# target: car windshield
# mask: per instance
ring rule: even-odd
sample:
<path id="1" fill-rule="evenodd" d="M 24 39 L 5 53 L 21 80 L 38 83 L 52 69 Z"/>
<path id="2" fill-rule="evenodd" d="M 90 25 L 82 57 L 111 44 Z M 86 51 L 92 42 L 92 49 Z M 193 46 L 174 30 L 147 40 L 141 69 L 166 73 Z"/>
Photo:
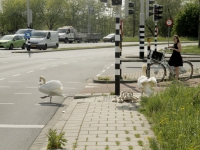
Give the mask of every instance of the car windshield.
<path id="1" fill-rule="evenodd" d="M 7 35 L 4 36 L 0 39 L 3 40 L 12 40 L 13 38 L 13 36 Z"/>
<path id="2" fill-rule="evenodd" d="M 42 38 L 46 37 L 46 36 L 48 32 L 32 32 L 32 34 L 31 38 Z"/>
<path id="3" fill-rule="evenodd" d="M 21 29 L 17 31 L 16 34 L 25 34 L 25 32 L 30 31 L 32 30 L 30 30 L 26 29 L 28 30 Z"/>
<path id="4" fill-rule="evenodd" d="M 58 33 L 66 33 L 66 29 L 57 29 Z"/>
<path id="5" fill-rule="evenodd" d="M 115 35 L 114 34 L 111 34 L 107 35 L 107 37 L 111 37 Z"/>

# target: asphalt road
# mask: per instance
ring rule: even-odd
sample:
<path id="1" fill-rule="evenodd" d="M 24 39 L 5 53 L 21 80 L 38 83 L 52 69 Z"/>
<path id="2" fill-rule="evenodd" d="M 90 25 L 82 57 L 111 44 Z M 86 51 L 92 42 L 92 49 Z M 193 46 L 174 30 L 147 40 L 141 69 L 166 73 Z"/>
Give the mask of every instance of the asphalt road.
<path id="1" fill-rule="evenodd" d="M 47 81 L 55 79 L 60 80 L 64 87 L 64 93 L 71 97 L 77 94 L 91 82 L 94 76 L 104 74 L 114 74 L 115 72 L 114 66 L 115 60 L 115 48 L 105 48 L 101 49 L 91 49 L 67 51 L 40 53 L 34 53 L 30 55 L 26 53 L 10 53 L 13 51 L 1 49 L 0 52 L 0 122 L 0 149 L 7 150 L 27 150 L 45 125 L 46 125 L 62 104 L 64 100 L 62 97 L 52 97 L 52 104 L 49 103 L 49 98 L 41 99 L 40 97 L 45 95 L 38 91 L 39 78 L 41 75 L 45 77 Z M 129 73 L 141 70 L 141 62 L 134 62 L 132 63 L 125 63 L 122 65 L 123 71 Z M 123 47 L 123 55 L 139 55 L 139 47 Z M 82 43 L 80 44 L 72 44 L 75 45 L 84 45 L 87 43 Z M 67 46 L 70 44 L 64 44 Z M 162 46 L 157 46 L 161 48 Z"/>

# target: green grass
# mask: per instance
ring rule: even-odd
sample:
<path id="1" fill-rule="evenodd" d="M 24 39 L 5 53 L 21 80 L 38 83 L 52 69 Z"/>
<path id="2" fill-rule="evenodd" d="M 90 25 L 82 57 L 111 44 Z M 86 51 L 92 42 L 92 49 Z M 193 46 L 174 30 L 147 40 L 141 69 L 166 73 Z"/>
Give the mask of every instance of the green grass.
<path id="1" fill-rule="evenodd" d="M 156 136 L 156 139 L 160 148 L 160 149 L 173 150 L 200 150 L 200 141 L 199 143 L 200 135 L 200 86 L 192 87 L 186 86 L 179 82 L 175 81 L 165 90 L 149 98 L 145 97 L 141 97 L 141 106 L 140 111 L 147 116 L 148 120 L 152 120 L 152 128 Z M 154 140 L 154 148 L 156 142 Z"/>

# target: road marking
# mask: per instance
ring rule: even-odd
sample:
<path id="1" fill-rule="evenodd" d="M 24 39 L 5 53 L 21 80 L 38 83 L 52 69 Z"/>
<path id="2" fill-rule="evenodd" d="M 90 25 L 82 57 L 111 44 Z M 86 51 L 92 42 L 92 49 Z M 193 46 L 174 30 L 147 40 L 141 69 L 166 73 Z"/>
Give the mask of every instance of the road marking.
<path id="1" fill-rule="evenodd" d="M 72 61 L 75 62 L 79 62 L 77 61 Z"/>
<path id="2" fill-rule="evenodd" d="M 33 93 L 15 93 L 13 94 L 22 95 L 31 95 Z"/>
<path id="3" fill-rule="evenodd" d="M 109 67 L 105 68 L 107 69 L 111 68 Z"/>
<path id="4" fill-rule="evenodd" d="M 83 82 L 66 82 L 69 83 L 78 83 L 79 84 Z"/>
<path id="5" fill-rule="evenodd" d="M 33 69 L 32 71 L 28 71 L 27 73 L 35 72 L 34 71 Z"/>
<path id="6" fill-rule="evenodd" d="M 103 72 L 107 71 L 105 70 L 101 71 Z"/>
<path id="7" fill-rule="evenodd" d="M 10 82 L 24 82 L 22 81 L 7 81 Z"/>
<path id="8" fill-rule="evenodd" d="M 102 74 L 98 74 L 96 75 L 97 77 L 101 75 Z"/>
<path id="9" fill-rule="evenodd" d="M 6 78 L 1 78 L 0 80 L 4 80 Z"/>
<path id="10" fill-rule="evenodd" d="M 51 67 L 55 67 L 59 65 L 54 65 Z"/>
<path id="11" fill-rule="evenodd" d="M 0 124 L 0 128 L 44 128 L 45 125 L 22 125 L 8 124 Z"/>
<path id="12" fill-rule="evenodd" d="M 0 88 L 10 88 L 10 86 L 0 86 Z"/>
<path id="13" fill-rule="evenodd" d="M 39 70 L 43 70 L 47 68 L 42 68 Z"/>
<path id="14" fill-rule="evenodd" d="M 28 88 L 39 88 L 37 87 L 25 87 Z"/>
<path id="15" fill-rule="evenodd" d="M 15 74 L 17 75 L 13 75 L 13 77 L 21 75 L 22 74 Z"/>
<path id="16" fill-rule="evenodd" d="M 96 86 L 85 86 L 85 88 L 94 88 L 98 86 Z"/>
<path id="17" fill-rule="evenodd" d="M 62 63 L 65 64 L 69 64 L 67 63 Z"/>
<path id="18" fill-rule="evenodd" d="M 15 103 L 0 103 L 0 105 L 13 105 Z"/>

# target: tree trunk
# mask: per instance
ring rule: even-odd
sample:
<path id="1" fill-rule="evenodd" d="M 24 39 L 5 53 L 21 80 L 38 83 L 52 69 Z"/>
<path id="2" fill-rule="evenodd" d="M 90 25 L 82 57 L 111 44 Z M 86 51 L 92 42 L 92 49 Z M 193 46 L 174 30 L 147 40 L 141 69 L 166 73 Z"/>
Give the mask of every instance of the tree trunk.
<path id="1" fill-rule="evenodd" d="M 200 49 L 200 0 L 199 1 L 199 15 L 198 28 L 198 39 L 199 41 L 198 46 Z"/>

